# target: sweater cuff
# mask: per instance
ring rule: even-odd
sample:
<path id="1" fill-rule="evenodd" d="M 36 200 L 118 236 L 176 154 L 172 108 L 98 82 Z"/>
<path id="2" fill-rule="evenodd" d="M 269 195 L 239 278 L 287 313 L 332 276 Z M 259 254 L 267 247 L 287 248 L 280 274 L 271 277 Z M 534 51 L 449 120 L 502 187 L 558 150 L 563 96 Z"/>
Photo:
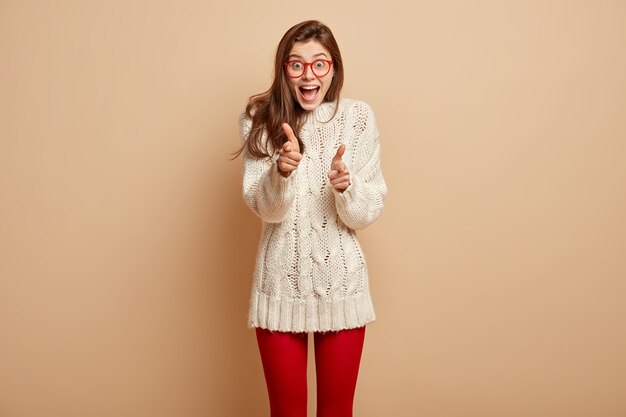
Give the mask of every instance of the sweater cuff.
<path id="1" fill-rule="evenodd" d="M 344 207 L 349 204 L 356 199 L 357 195 L 358 185 L 358 179 L 351 175 L 349 184 L 347 188 L 342 191 L 338 191 L 333 187 L 332 189 L 335 196 L 336 201 L 339 200 L 338 202 Z M 356 179 L 357 186 L 354 185 Z"/>
<path id="2" fill-rule="evenodd" d="M 292 186 L 297 170 L 293 171 L 288 177 L 284 177 L 279 171 L 278 168 L 277 161 L 273 161 L 272 167 L 270 169 L 270 175 L 271 181 L 273 188 L 277 190 L 279 195 L 283 201 L 289 201 L 293 196 L 293 188 Z"/>

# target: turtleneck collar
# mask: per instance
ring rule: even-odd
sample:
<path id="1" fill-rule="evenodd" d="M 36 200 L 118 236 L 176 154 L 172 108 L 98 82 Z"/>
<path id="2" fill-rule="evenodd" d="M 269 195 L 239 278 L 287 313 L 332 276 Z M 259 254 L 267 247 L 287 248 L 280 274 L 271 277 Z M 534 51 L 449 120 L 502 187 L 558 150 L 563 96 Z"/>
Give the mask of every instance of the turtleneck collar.
<path id="1" fill-rule="evenodd" d="M 330 120 L 334 113 L 335 109 L 336 101 L 326 102 L 322 103 L 315 109 L 308 113 L 307 117 L 307 121 L 314 123 L 326 122 Z"/>

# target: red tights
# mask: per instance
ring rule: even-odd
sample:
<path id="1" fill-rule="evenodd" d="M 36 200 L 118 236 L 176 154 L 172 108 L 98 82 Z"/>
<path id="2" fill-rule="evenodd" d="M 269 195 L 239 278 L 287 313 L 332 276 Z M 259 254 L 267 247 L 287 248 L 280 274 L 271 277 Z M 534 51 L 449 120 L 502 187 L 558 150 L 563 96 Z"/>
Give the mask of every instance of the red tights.
<path id="1" fill-rule="evenodd" d="M 307 417 L 307 361 L 308 333 L 271 332 L 257 327 L 256 333 L 269 396 L 271 417 Z M 314 333 L 314 338 L 317 390 L 317 417 L 352 417 L 353 402 L 366 327 L 361 328 L 323 333 Z"/>

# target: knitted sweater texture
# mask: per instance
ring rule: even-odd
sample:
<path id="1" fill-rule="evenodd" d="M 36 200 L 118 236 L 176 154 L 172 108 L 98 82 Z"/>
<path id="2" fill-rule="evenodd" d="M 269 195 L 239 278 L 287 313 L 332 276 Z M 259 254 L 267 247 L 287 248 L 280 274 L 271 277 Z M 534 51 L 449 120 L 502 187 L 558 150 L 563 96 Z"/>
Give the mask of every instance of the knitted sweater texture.
<path id="1" fill-rule="evenodd" d="M 302 159 L 297 169 L 286 179 L 277 170 L 278 150 L 274 151 L 272 158 L 258 159 L 243 151 L 243 194 L 246 204 L 263 222 L 252 286 L 248 325 L 278 331 L 301 332 L 332 331 L 360 327 L 376 319 L 369 289 L 367 265 L 355 231 L 372 223 L 381 213 L 387 189 L 381 170 L 379 134 L 372 109 L 362 101 L 341 99 L 337 113 L 333 118 L 335 103 L 324 103 L 308 114 L 303 128 L 296 134 L 305 145 Z M 342 192 L 335 191 L 328 178 L 332 159 L 341 143 L 347 145 L 343 160 L 350 172 L 350 186 Z M 247 140 L 252 122 L 242 113 L 240 120 L 241 140 Z"/>

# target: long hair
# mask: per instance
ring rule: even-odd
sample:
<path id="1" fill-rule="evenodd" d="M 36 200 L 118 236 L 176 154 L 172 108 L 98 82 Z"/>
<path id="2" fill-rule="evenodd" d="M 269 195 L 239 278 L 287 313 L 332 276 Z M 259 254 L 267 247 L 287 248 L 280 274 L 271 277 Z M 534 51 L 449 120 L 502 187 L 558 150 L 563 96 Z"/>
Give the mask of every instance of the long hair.
<path id="1" fill-rule="evenodd" d="M 293 129 L 297 137 L 305 121 L 306 112 L 292 95 L 289 82 L 283 66 L 296 42 L 306 42 L 312 40 L 319 42 L 331 54 L 334 70 L 334 75 L 323 102 L 330 102 L 335 101 L 335 115 L 337 111 L 344 78 L 344 72 L 343 63 L 338 45 L 331 31 L 327 26 L 316 20 L 309 20 L 298 24 L 290 28 L 282 38 L 277 48 L 274 65 L 274 79 L 270 88 L 265 92 L 255 95 L 250 98 L 245 110 L 246 116 L 252 119 L 252 125 L 248 138 L 239 150 L 235 153 L 235 157 L 239 156 L 245 149 L 254 157 L 258 158 L 271 157 L 270 143 L 273 149 L 280 149 L 287 139 L 281 127 L 282 123 L 288 123 Z M 298 136 L 301 152 L 304 152 L 304 145 Z M 263 140 L 263 131 L 267 131 L 267 138 Z"/>

